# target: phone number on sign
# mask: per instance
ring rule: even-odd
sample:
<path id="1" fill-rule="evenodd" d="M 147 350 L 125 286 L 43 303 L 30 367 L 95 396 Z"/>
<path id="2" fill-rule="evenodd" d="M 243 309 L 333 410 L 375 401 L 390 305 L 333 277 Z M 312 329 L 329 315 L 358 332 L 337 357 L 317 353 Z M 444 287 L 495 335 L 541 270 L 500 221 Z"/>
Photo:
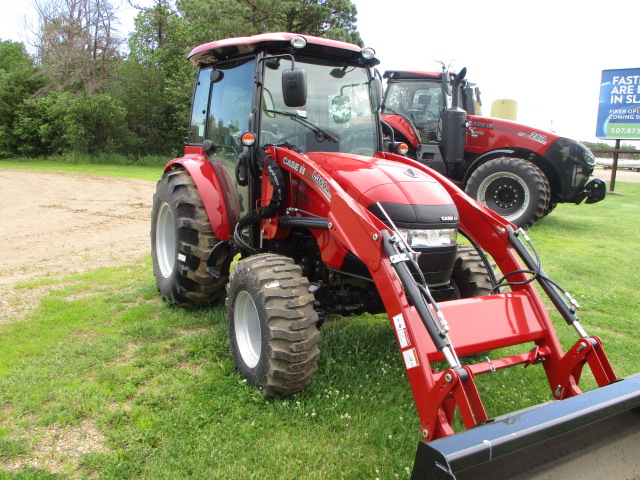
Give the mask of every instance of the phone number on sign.
<path id="1" fill-rule="evenodd" d="M 609 127 L 609 134 L 627 134 L 640 135 L 640 128 L 636 127 Z"/>

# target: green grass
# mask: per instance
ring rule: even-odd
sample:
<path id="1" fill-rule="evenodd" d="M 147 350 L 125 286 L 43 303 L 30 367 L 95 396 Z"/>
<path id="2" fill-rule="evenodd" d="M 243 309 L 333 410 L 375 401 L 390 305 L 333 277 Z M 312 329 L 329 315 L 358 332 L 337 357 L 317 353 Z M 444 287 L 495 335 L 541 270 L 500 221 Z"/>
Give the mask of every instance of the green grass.
<path id="1" fill-rule="evenodd" d="M 150 180 L 157 181 L 160 177 L 162 173 L 162 166 L 170 159 L 158 159 L 156 166 L 142 165 L 120 164 L 119 165 L 98 163 L 79 163 L 71 161 L 68 157 L 62 157 L 58 160 L 22 159 L 4 159 L 0 160 L 0 169 L 14 169 L 44 171 L 55 172 L 67 172 L 106 176 L 122 178 L 129 178 L 143 180 Z"/>
<path id="2" fill-rule="evenodd" d="M 46 287 L 49 292 L 27 318 L 0 325 L 0 479 L 52 479 L 83 478 L 106 479 L 408 479 L 419 437 L 420 425 L 397 346 L 385 316 L 331 317 L 323 325 L 319 371 L 311 388 L 284 400 L 268 400 L 245 383 L 235 370 L 227 341 L 224 308 L 182 309 L 163 304 L 158 297 L 148 256 L 135 264 L 20 285 L 25 292 Z M 637 322 L 640 312 L 635 263 L 639 234 L 640 185 L 620 183 L 615 188 L 620 193 L 594 205 L 562 205 L 528 232 L 541 253 L 545 270 L 580 301 L 582 323 L 589 333 L 601 336 L 617 374 L 624 377 L 640 370 Z M 479 380 L 482 397 L 492 416 L 551 399 L 540 367 L 507 369 Z M 577 340 L 574 331 L 554 316 L 562 343 L 567 347 Z M 16 470 L 14 465 L 30 465 Z"/>

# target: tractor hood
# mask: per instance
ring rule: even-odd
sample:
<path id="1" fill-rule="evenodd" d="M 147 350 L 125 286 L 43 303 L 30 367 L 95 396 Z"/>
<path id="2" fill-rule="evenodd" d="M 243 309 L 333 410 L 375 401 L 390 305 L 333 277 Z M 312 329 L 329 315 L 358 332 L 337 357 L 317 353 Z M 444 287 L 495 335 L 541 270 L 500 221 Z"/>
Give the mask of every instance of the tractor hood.
<path id="1" fill-rule="evenodd" d="M 469 128 L 467 135 L 467 144 L 477 145 L 488 143 L 495 145 L 500 145 L 524 148 L 543 154 L 552 143 L 561 137 L 554 133 L 531 127 L 523 124 L 500 118 L 469 115 L 467 117 Z"/>
<path id="2" fill-rule="evenodd" d="M 457 210 L 450 197 L 443 187 L 430 176 L 422 171 L 391 161 L 380 158 L 340 153 L 312 152 L 306 155 L 319 165 L 353 198 L 381 219 L 385 220 L 376 204 L 380 203 L 398 227 L 431 227 L 444 224 L 457 224 L 458 220 Z"/>

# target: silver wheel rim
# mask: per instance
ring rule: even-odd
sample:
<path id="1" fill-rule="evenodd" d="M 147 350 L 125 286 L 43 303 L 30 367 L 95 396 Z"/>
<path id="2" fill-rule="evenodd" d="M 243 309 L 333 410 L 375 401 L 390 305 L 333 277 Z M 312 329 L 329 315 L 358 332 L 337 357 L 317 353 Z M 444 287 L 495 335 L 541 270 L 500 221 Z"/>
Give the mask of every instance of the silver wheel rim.
<path id="1" fill-rule="evenodd" d="M 252 298 L 248 292 L 243 291 L 238 294 L 235 302 L 234 315 L 235 335 L 238 348 L 241 356 L 246 365 L 250 368 L 254 368 L 258 364 L 260 357 L 262 340 L 260 322 L 257 310 Z"/>
<path id="2" fill-rule="evenodd" d="M 160 208 L 157 216 L 156 235 L 156 254 L 161 273 L 164 278 L 169 278 L 173 272 L 176 256 L 176 239 L 173 214 L 170 207 L 167 203 L 163 203 Z"/>
<path id="3" fill-rule="evenodd" d="M 487 200 L 487 191 L 493 182 L 502 179 L 508 179 L 518 183 L 523 190 L 524 198 L 521 199 L 522 203 L 520 208 L 516 211 L 509 214 L 501 214 L 506 220 L 513 221 L 521 216 L 526 209 L 529 203 L 529 191 L 526 185 L 519 176 L 505 172 L 499 172 L 488 176 L 480 183 L 478 191 L 478 201 L 485 206 L 489 207 Z"/>

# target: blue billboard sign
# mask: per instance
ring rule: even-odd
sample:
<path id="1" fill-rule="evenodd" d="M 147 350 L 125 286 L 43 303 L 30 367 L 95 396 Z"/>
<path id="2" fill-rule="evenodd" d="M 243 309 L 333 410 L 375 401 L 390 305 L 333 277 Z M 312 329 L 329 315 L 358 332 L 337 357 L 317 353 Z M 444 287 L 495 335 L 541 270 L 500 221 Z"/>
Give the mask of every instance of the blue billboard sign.
<path id="1" fill-rule="evenodd" d="M 635 140 L 640 139 L 640 68 L 630 69 L 602 70 L 602 73 L 596 135 L 599 139 L 624 139 Z"/>

